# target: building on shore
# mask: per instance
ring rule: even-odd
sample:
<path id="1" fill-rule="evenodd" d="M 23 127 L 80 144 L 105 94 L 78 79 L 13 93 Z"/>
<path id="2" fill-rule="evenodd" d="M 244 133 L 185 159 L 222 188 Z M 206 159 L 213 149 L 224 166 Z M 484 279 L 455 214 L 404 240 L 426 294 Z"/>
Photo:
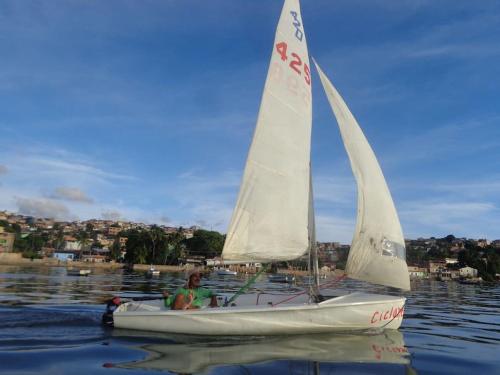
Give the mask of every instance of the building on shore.
<path id="1" fill-rule="evenodd" d="M 459 268 L 459 274 L 461 278 L 476 278 L 478 275 L 478 270 L 474 268 L 466 266 L 468 267 Z"/>
<path id="2" fill-rule="evenodd" d="M 428 278 L 429 276 L 428 269 L 423 267 L 413 266 L 408 266 L 408 271 L 411 279 Z"/>
<path id="3" fill-rule="evenodd" d="M 14 233 L 5 232 L 4 228 L 0 226 L 0 253 L 9 253 L 13 251 L 13 246 L 15 237 Z"/>
<path id="4" fill-rule="evenodd" d="M 77 259 L 77 254 L 74 252 L 70 251 L 66 251 L 62 250 L 63 251 L 55 251 L 52 256 L 54 258 L 60 261 L 66 262 L 71 261 L 73 261 Z"/>

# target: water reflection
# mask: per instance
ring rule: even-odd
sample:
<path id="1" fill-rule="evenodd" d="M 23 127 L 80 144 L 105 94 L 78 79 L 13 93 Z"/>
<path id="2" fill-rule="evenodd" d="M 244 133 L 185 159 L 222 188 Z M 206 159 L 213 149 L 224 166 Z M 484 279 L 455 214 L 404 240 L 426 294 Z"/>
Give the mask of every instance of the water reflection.
<path id="1" fill-rule="evenodd" d="M 399 331 L 389 330 L 379 333 L 345 334 L 329 334 L 298 336 L 227 339 L 219 339 L 215 341 L 200 341 L 194 337 L 191 343 L 175 343 L 176 338 L 171 336 L 169 341 L 165 336 L 157 335 L 169 343 L 153 343 L 138 347 L 148 353 L 144 360 L 120 364 L 119 367 L 125 368 L 149 370 L 162 370 L 180 373 L 194 373 L 204 371 L 211 367 L 234 365 L 245 365 L 271 361 L 315 362 L 319 365 L 311 367 L 320 369 L 319 363 L 331 363 L 335 362 L 348 363 L 389 364 L 409 365 L 410 359 L 409 354 L 404 342 L 403 335 Z M 116 329 L 112 336 L 120 336 L 129 337 L 134 332 Z M 285 366 L 280 366 L 281 373 Z"/>
<path id="2" fill-rule="evenodd" d="M 422 373 L 485 374 L 499 373 L 500 361 L 498 350 L 500 343 L 500 284 L 467 285 L 426 280 L 412 281 L 412 291 L 405 294 L 408 299 L 404 319 L 400 332 L 356 336 L 346 335 L 275 338 L 264 339 L 258 338 L 230 341 L 179 343 L 178 338 L 158 337 L 150 333 L 138 338 L 137 333 L 106 332 L 99 324 L 105 300 L 114 295 L 125 297 L 158 297 L 163 289 L 174 290 L 185 282 L 183 273 L 162 273 L 159 278 L 146 279 L 144 272 L 96 269 L 87 277 L 68 276 L 64 267 L 32 267 L 0 266 L 0 372 L 49 374 L 52 364 L 63 367 L 63 372 L 87 373 L 89 368 L 94 373 L 96 363 L 119 363 L 131 367 L 120 372 L 130 374 L 144 374 L 146 369 L 177 372 L 205 369 L 212 374 L 244 373 L 273 374 L 279 373 L 308 374 L 319 373 L 415 373 L 408 363 L 410 356 L 397 348 L 408 348 L 412 358 L 412 366 Z M 244 274 L 234 278 L 223 278 L 211 275 L 203 281 L 206 286 L 218 292 L 234 292 L 248 280 Z M 325 295 L 357 290 L 386 294 L 400 293 L 394 290 L 351 280 L 345 280 L 334 289 L 324 291 Z M 250 292 L 292 292 L 304 290 L 304 285 L 270 284 L 264 276 L 252 288 Z M 79 372 L 72 359 L 64 362 L 65 352 L 69 347 L 85 367 Z M 140 362 L 131 363 L 134 358 Z"/>

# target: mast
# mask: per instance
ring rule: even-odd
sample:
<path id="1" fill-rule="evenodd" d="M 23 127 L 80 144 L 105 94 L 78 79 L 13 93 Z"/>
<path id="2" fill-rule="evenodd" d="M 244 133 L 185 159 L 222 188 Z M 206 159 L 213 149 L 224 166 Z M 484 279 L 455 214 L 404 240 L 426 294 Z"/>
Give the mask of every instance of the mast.
<path id="1" fill-rule="evenodd" d="M 316 237 L 315 224 L 314 201 L 313 197 L 312 174 L 310 167 L 309 184 L 309 204 L 308 219 L 309 241 L 309 272 L 313 277 L 313 283 L 310 288 L 310 293 L 311 297 L 317 297 L 320 295 L 319 286 L 319 271 L 318 258 Z"/>

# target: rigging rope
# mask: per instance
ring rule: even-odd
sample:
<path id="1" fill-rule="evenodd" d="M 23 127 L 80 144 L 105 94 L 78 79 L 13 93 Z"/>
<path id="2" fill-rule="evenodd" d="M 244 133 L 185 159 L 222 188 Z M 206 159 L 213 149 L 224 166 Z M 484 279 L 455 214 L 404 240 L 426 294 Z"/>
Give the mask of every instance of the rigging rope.
<path id="1" fill-rule="evenodd" d="M 251 284 L 253 284 L 258 277 L 267 269 L 267 265 L 263 265 L 259 271 L 252 277 L 251 277 L 249 281 L 238 290 L 229 300 L 225 301 L 224 306 L 225 307 L 236 300 L 241 294 L 245 293 L 248 288 L 249 288 Z"/>
<path id="2" fill-rule="evenodd" d="M 343 275 L 336 278 L 320 285 L 319 286 L 320 289 L 328 286 L 332 286 L 336 284 L 345 278 L 346 278 L 346 274 L 343 274 Z M 292 300 L 297 297 L 304 294 L 308 293 L 308 291 L 305 291 L 287 298 L 277 303 L 271 305 L 273 306 L 273 307 L 288 301 Z"/>

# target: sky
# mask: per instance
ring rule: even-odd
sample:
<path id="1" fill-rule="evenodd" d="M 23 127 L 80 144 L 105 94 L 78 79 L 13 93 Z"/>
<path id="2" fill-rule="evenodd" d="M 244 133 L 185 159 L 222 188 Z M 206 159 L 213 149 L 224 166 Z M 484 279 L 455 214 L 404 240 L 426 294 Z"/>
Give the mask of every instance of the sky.
<path id="1" fill-rule="evenodd" d="M 283 2 L 279 0 L 119 0 L 26 1 L 4 0 L 0 2 L 0 209 L 61 220 L 112 219 L 177 226 L 197 225 L 225 233 L 234 206 L 257 115 L 273 45 L 275 30 Z M 375 151 L 391 191 L 406 238 L 455 236 L 473 238 L 500 239 L 500 3 L 496 0 L 302 0 L 302 16 L 310 52 L 341 93 Z M 313 119 L 312 158 L 318 240 L 350 243 L 356 220 L 356 187 L 336 122 L 322 90 L 317 73 L 313 72 Z"/>

